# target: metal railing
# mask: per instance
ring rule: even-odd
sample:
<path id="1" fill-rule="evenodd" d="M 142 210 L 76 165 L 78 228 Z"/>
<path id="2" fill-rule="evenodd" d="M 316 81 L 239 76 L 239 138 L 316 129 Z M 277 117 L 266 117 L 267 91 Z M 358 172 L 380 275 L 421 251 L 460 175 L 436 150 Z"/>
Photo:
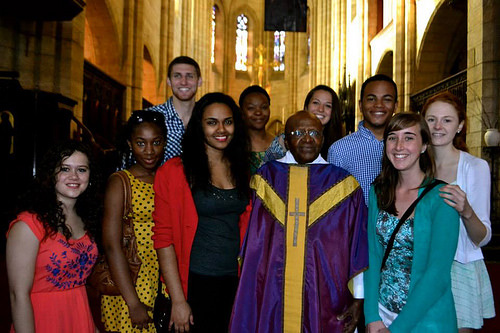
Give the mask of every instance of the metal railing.
<path id="1" fill-rule="evenodd" d="M 420 112 L 427 99 L 437 94 L 445 91 L 449 91 L 457 96 L 461 101 L 463 105 L 467 105 L 467 70 L 464 70 L 447 78 L 443 80 L 431 85 L 424 89 L 410 96 L 411 105 L 410 106 L 411 110 L 415 112 Z"/>

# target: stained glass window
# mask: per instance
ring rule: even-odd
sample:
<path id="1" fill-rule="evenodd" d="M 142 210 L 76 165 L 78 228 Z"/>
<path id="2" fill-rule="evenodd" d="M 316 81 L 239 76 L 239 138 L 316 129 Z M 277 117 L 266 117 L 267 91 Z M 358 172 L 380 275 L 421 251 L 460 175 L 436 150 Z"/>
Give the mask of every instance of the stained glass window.
<path id="1" fill-rule="evenodd" d="M 241 71 L 247 71 L 248 42 L 248 19 L 243 13 L 237 17 L 236 42 L 235 50 L 236 52 L 236 58 L 235 69 Z"/>
<path id="2" fill-rule="evenodd" d="M 281 71 L 281 72 L 285 70 L 285 65 L 284 61 L 285 53 L 285 31 L 275 31 L 274 34 L 274 71 Z"/>
<path id="3" fill-rule="evenodd" d="M 216 35 L 215 37 L 216 21 L 216 6 L 213 6 L 212 8 L 212 12 L 211 31 L 211 63 L 214 64 L 215 62 L 215 41 Z"/>

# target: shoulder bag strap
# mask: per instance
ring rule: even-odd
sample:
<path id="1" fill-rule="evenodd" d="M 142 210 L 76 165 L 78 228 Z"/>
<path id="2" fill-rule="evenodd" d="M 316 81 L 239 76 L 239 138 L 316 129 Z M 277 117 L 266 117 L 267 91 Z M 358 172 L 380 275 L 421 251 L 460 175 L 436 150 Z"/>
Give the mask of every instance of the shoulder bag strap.
<path id="1" fill-rule="evenodd" d="M 419 201 L 432 189 L 439 184 L 446 184 L 443 181 L 435 179 L 432 183 L 425 187 L 425 188 L 418 198 L 413 202 L 405 212 L 399 221 L 394 230 L 390 238 L 385 251 L 380 270 L 384 268 L 386 262 L 389 254 L 393 247 L 396 235 L 401 227 L 412 213 Z"/>
<path id="2" fill-rule="evenodd" d="M 131 212 L 131 186 L 129 178 L 127 174 L 123 171 L 119 171 L 115 173 L 121 178 L 123 186 L 124 192 L 124 200 L 123 213 L 124 221 L 129 219 L 125 219 Z"/>

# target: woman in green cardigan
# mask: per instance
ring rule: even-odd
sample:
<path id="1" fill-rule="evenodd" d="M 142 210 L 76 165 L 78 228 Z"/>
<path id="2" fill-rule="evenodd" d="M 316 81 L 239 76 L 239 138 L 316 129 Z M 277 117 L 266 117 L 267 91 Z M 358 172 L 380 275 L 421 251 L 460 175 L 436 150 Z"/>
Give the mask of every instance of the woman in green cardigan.
<path id="1" fill-rule="evenodd" d="M 439 196 L 439 189 L 443 184 L 436 186 L 423 197 L 396 233 L 395 240 L 385 263 L 382 268 L 383 258 L 393 231 L 405 212 L 417 198 L 426 186 L 433 182 L 435 169 L 430 143 L 430 134 L 427 124 L 420 115 L 413 113 L 399 113 L 392 118 L 384 133 L 384 150 L 381 175 L 374 181 L 370 192 L 368 230 L 369 254 L 369 268 L 364 276 L 365 284 L 365 315 L 368 332 L 457 332 L 456 317 L 451 289 L 451 281 L 450 272 L 457 244 L 459 226 L 458 213 Z"/>

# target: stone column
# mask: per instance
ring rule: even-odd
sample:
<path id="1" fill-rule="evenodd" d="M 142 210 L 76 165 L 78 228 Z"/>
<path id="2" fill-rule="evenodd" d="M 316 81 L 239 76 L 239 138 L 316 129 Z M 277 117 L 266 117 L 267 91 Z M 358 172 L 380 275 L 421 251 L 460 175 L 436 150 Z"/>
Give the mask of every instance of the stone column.
<path id="1" fill-rule="evenodd" d="M 0 18 L 0 47 L 2 51 L 0 55 L 0 67 L 4 70 L 15 71 L 19 72 L 19 81 L 23 89 L 45 91 L 51 93 L 58 93 L 77 102 L 73 110 L 75 116 L 81 120 L 82 116 L 83 72 L 83 53 L 85 18 L 85 12 L 82 12 L 70 21 L 30 21 L 4 17 Z"/>
<path id="2" fill-rule="evenodd" d="M 54 78 L 54 92 L 58 92 L 76 101 L 77 103 L 74 108 L 73 113 L 80 120 L 82 120 L 83 112 L 82 100 L 83 92 L 83 68 L 84 58 L 83 53 L 85 17 L 83 12 L 81 13 L 70 22 L 58 22 L 56 31 L 61 33 L 56 43 L 56 54 L 59 54 L 55 60 L 54 65 L 54 69 L 57 74 Z"/>
<path id="3" fill-rule="evenodd" d="M 312 13 L 313 21 L 313 27 L 311 34 L 313 37 L 311 51 L 311 68 L 316 69 L 312 71 L 311 80 L 311 86 L 322 84 L 331 85 L 331 83 L 333 52 L 335 45 L 334 27 L 337 25 L 338 19 L 335 14 L 335 7 L 332 3 L 332 1 L 327 1 L 317 1 Z"/>
<path id="4" fill-rule="evenodd" d="M 489 127 L 499 127 L 498 120 L 500 113 L 500 104 L 499 100 L 500 90 L 500 48 L 498 44 L 498 38 L 500 31 L 500 2 L 493 0 L 469 0 L 468 4 L 467 65 L 467 116 L 468 120 L 467 143 L 469 150 L 473 155 L 482 157 L 490 161 L 490 168 L 493 164 L 490 159 L 495 157 L 484 154 L 482 147 L 484 143 L 484 132 Z M 499 185 L 500 173 L 498 166 L 492 175 L 491 212 L 491 218 L 494 229 L 499 223 L 500 199 L 498 191 Z"/>
<path id="5" fill-rule="evenodd" d="M 405 103 L 405 99 L 406 89 L 405 85 L 406 55 L 405 51 L 406 41 L 405 6 L 405 0 L 394 0 L 394 9 L 393 22 L 395 34 L 393 66 L 393 79 L 396 83 L 398 87 L 398 111 L 407 110 L 408 106 Z"/>
<path id="6" fill-rule="evenodd" d="M 405 29 L 405 53 L 404 82 L 401 83 L 405 86 L 403 98 L 400 102 L 406 108 L 399 110 L 410 111 L 410 97 L 413 90 L 413 81 L 415 80 L 416 64 L 416 55 L 417 51 L 416 46 L 416 7 L 415 0 L 406 0 L 405 7 L 405 22 L 406 20 Z"/>
<path id="7" fill-rule="evenodd" d="M 487 127 L 493 126 L 493 119 L 497 119 L 496 127 L 498 128 L 498 121 L 500 105 L 499 99 L 500 89 L 500 54 L 498 42 L 498 36 L 500 32 L 500 22 L 498 18 L 500 14 L 500 4 L 493 0 L 468 0 L 468 12 L 467 79 L 467 109 L 469 124 L 467 136 L 467 144 L 472 154 L 482 156 L 483 135 Z"/>
<path id="8" fill-rule="evenodd" d="M 209 91 L 210 86 L 209 82 L 211 69 L 210 55 L 211 51 L 211 9 L 212 4 L 204 0 L 198 0 L 195 5 L 194 11 L 194 15 L 192 15 L 192 25 L 193 31 L 192 36 L 194 44 L 193 47 L 193 57 L 199 64 L 201 68 L 203 82 L 202 86 L 198 89 L 198 96 L 201 96 Z"/>
<path id="9" fill-rule="evenodd" d="M 170 0 L 161 0 L 161 6 L 160 37 L 159 60 L 159 68 L 157 78 L 159 84 L 158 97 L 160 101 L 166 100 L 169 94 L 167 80 L 167 75 L 169 59 L 169 24 L 170 20 L 169 16 L 170 10 Z"/>
<path id="10" fill-rule="evenodd" d="M 142 109 L 142 103 L 143 51 L 144 46 L 143 33 L 143 0 L 130 0 L 125 2 L 124 11 L 123 50 L 124 55 L 122 67 L 125 74 L 125 85 L 126 85 L 124 110 L 123 115 L 124 119 L 128 118 L 133 110 Z"/>
<path id="11" fill-rule="evenodd" d="M 297 96 L 298 92 L 297 88 L 300 75 L 299 61 L 298 60 L 300 52 L 299 49 L 299 38 L 298 33 L 294 32 L 286 32 L 286 38 L 285 43 L 287 51 L 285 62 L 286 67 L 288 67 L 287 73 L 288 77 L 287 79 L 289 87 L 289 105 L 295 109 L 287 108 L 288 115 L 293 114 L 294 111 L 301 110 L 303 106 L 302 103 L 304 101 L 298 101 Z"/>
<path id="12" fill-rule="evenodd" d="M 360 8 L 359 14 L 361 19 L 359 20 L 360 30 L 362 37 L 360 40 L 359 51 L 361 55 L 358 66 L 358 70 L 356 78 L 356 89 L 354 98 L 355 104 L 355 124 L 356 130 L 358 124 L 362 117 L 359 107 L 359 101 L 361 98 L 361 88 L 363 81 L 371 75 L 371 58 L 370 39 L 374 33 L 370 31 L 370 15 L 376 15 L 376 13 L 369 13 L 369 0 L 360 0 L 363 4 L 357 8 Z M 372 31 L 373 27 L 371 27 Z"/>

